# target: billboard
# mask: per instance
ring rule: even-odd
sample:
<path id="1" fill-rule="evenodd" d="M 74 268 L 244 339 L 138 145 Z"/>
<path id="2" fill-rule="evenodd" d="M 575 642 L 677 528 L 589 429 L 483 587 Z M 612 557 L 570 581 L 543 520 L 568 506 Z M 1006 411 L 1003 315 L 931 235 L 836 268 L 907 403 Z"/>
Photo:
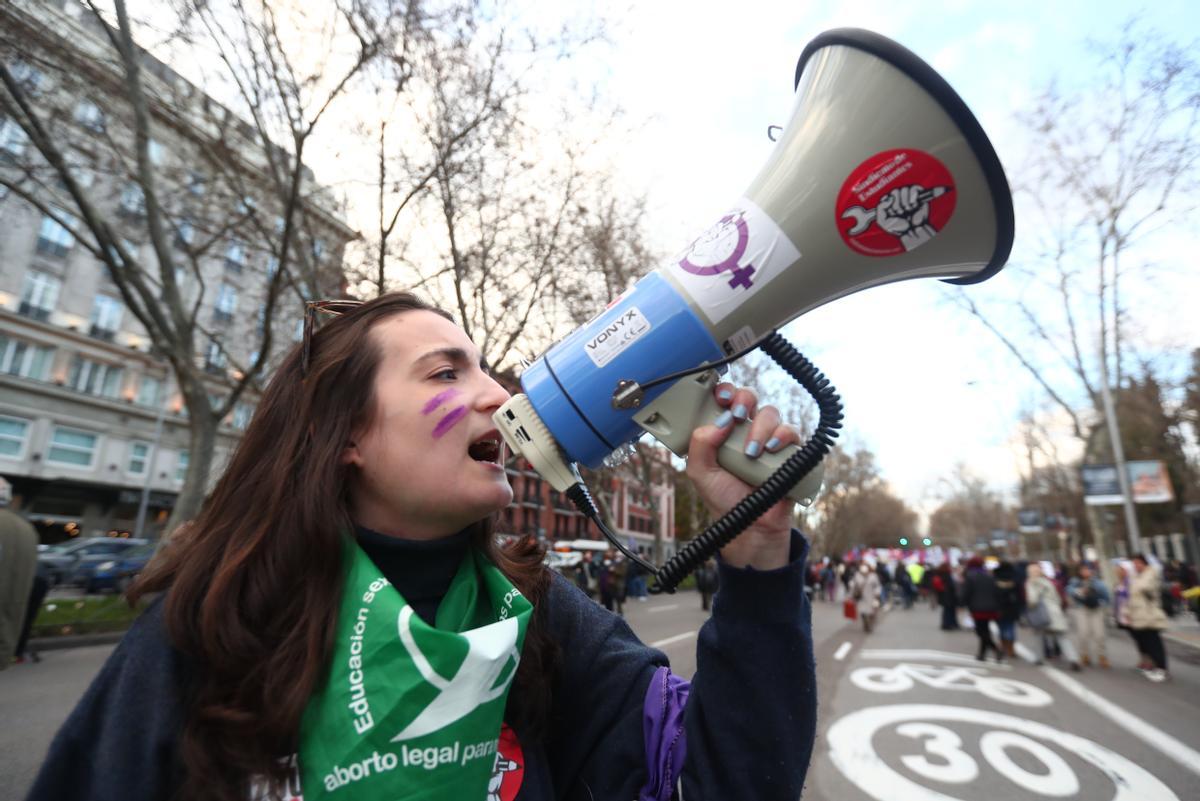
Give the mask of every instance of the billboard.
<path id="1" fill-rule="evenodd" d="M 1018 530 L 1022 533 L 1040 533 L 1043 529 L 1043 518 L 1041 510 L 1033 509 L 1022 509 L 1017 512 L 1018 524 Z"/>
<path id="2" fill-rule="evenodd" d="M 1161 460 L 1126 462 L 1126 468 L 1134 503 L 1161 503 L 1173 500 L 1173 493 L 1165 465 Z M 1087 505 L 1113 505 L 1122 503 L 1122 496 L 1116 468 L 1113 464 L 1083 465 L 1080 471 Z"/>

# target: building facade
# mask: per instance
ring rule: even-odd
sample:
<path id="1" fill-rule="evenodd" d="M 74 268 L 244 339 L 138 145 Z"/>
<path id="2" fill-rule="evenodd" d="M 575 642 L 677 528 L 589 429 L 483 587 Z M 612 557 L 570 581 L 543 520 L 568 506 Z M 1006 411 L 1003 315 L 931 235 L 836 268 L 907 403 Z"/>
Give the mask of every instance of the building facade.
<path id="1" fill-rule="evenodd" d="M 158 356 L 144 327 L 129 309 L 107 266 L 75 238 L 81 227 L 62 185 L 13 116 L 13 98 L 6 93 L 0 106 L 0 175 L 13 185 L 0 187 L 0 473 L 14 485 L 14 507 L 36 525 L 45 543 L 77 536 L 156 534 L 171 510 L 187 469 L 189 434 L 185 408 L 166 362 Z M 265 325 L 265 298 L 277 269 L 281 223 L 278 193 L 264 177 L 267 158 L 249 126 L 147 53 L 141 52 L 142 78 L 152 102 L 150 158 L 176 258 L 175 278 L 186 305 L 194 310 L 196 365 L 204 370 L 211 398 L 221 399 L 255 357 Z M 105 49 L 102 29 L 73 2 L 13 3 L 0 12 L 5 63 L 32 106 L 52 126 L 72 174 L 119 236 L 126 251 L 143 264 L 149 281 L 157 282 L 158 264 L 147 227 L 145 195 L 136 173 L 130 110 Z M 290 240 L 328 287 L 340 289 L 342 250 L 355 235 L 328 205 L 306 169 L 305 225 Z M 302 334 L 302 294 L 279 294 L 272 326 L 276 350 L 284 353 Z M 214 478 L 254 412 L 255 393 L 249 389 L 219 427 Z"/>

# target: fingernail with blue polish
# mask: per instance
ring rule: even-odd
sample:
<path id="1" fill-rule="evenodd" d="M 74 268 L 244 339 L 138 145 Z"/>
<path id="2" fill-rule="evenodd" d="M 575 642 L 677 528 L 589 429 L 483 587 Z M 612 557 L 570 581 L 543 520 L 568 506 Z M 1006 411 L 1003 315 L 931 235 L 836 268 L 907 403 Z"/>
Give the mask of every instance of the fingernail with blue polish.
<path id="1" fill-rule="evenodd" d="M 731 400 L 733 396 L 732 390 L 721 390 L 716 394 L 720 400 L 727 401 Z"/>
<path id="2" fill-rule="evenodd" d="M 769 451 L 773 451 L 780 446 L 781 442 L 778 437 L 771 437 L 766 443 L 766 449 Z"/>
<path id="3" fill-rule="evenodd" d="M 748 410 L 744 404 L 737 404 L 732 411 L 733 416 L 739 420 L 743 420 L 747 418 Z"/>
<path id="4" fill-rule="evenodd" d="M 745 446 L 745 454 L 750 457 L 753 458 L 757 457 L 760 453 L 762 449 L 762 445 L 757 441 L 752 441 Z"/>
<path id="5" fill-rule="evenodd" d="M 724 428 L 728 426 L 732 420 L 733 416 L 730 411 L 726 410 L 716 418 L 715 425 L 719 428 Z"/>

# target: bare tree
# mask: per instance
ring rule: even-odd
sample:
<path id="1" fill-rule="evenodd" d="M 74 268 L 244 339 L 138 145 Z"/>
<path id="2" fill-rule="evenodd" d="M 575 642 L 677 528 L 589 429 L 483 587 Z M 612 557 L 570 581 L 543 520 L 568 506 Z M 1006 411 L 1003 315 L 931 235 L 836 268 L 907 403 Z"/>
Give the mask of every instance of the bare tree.
<path id="1" fill-rule="evenodd" d="M 87 35 L 71 43 L 31 11 L 39 4 L 9 3 L 1 7 L 0 115 L 32 144 L 32 153 L 0 174 L 0 183 L 54 221 L 102 264 L 116 291 L 171 368 L 188 415 L 190 439 L 188 471 L 167 530 L 196 513 L 212 469 L 218 426 L 276 354 L 273 319 L 287 292 L 299 301 L 341 287 L 332 241 L 351 236 L 303 163 L 306 149 L 333 104 L 349 91 L 366 65 L 394 48 L 404 33 L 404 8 L 389 4 L 336 3 L 325 16 L 280 13 L 267 3 L 181 1 L 173 5 L 160 46 L 178 53 L 204 54 L 200 84 L 185 79 L 135 42 L 135 31 L 150 36 L 155 29 L 132 20 L 124 0 L 113 0 L 110 12 L 89 0 L 80 14 L 60 14 L 64 26 L 80 24 Z M 223 270 L 241 274 L 252 266 L 257 279 L 239 279 L 259 310 L 257 320 L 233 318 L 227 302 L 222 306 L 212 279 Z M 85 145 L 93 150 L 87 157 L 88 180 L 76 154 Z M 29 83 L 33 74 L 49 78 L 53 91 Z M 164 154 L 166 141 L 180 152 Z"/>
<path id="2" fill-rule="evenodd" d="M 994 333 L 1069 421 L 1072 433 L 1080 443 L 1088 443 L 1096 426 L 1106 423 L 1115 432 L 1117 422 L 1106 397 L 1125 383 L 1139 317 L 1156 311 L 1138 306 L 1136 294 L 1128 290 L 1135 280 L 1150 287 L 1154 266 L 1138 249 L 1152 237 L 1161 236 L 1195 208 L 1200 150 L 1200 67 L 1191 48 L 1173 45 L 1129 22 L 1117 44 L 1096 48 L 1100 59 L 1090 91 L 1066 92 L 1051 85 L 1023 120 L 1031 136 L 1031 155 L 1018 196 L 1028 210 L 1023 236 L 1037 244 L 1035 254 L 1008 268 L 1021 276 L 1019 294 L 987 308 L 962 290 L 952 292 L 952 300 Z M 1001 305 L 1016 314 L 1015 321 L 1000 311 Z M 1108 437 L 1115 448 L 1124 438 Z"/>
<path id="3" fill-rule="evenodd" d="M 980 541 L 990 542 L 992 531 L 1008 532 L 1014 529 L 1014 513 L 987 484 L 983 479 L 975 475 L 963 464 L 958 464 L 945 482 L 950 491 L 944 498 L 941 504 L 930 516 L 930 534 L 936 544 L 972 548 Z"/>
<path id="4" fill-rule="evenodd" d="M 862 447 L 852 451 L 848 446 L 835 446 L 823 461 L 825 472 L 823 489 L 808 512 L 814 552 L 837 556 L 856 545 L 881 546 L 895 545 L 900 537 L 914 537 L 916 532 L 917 514 L 893 493 L 881 476 L 873 454 Z"/>

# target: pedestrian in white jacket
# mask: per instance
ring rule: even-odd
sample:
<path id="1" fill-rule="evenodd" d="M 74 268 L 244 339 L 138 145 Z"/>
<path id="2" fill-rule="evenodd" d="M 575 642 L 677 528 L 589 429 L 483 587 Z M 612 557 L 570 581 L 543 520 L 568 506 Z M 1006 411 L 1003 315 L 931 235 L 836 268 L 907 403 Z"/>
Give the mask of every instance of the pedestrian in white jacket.
<path id="1" fill-rule="evenodd" d="M 1067 634 L 1069 626 L 1058 591 L 1052 582 L 1044 576 L 1041 566 L 1036 563 L 1032 563 L 1027 566 L 1026 595 L 1027 619 L 1031 626 L 1042 635 L 1044 656 L 1050 658 L 1059 652 L 1066 657 L 1073 671 L 1081 670 L 1077 653 Z"/>
<path id="2" fill-rule="evenodd" d="M 1145 556 L 1139 553 L 1133 556 L 1134 575 L 1131 580 L 1128 605 L 1129 626 L 1140 650 L 1152 660 L 1153 667 L 1142 672 L 1150 681 L 1161 682 L 1170 677 L 1167 671 L 1167 656 L 1160 632 L 1167 627 L 1167 619 L 1161 604 L 1161 580 L 1157 569 L 1149 564 Z"/>

